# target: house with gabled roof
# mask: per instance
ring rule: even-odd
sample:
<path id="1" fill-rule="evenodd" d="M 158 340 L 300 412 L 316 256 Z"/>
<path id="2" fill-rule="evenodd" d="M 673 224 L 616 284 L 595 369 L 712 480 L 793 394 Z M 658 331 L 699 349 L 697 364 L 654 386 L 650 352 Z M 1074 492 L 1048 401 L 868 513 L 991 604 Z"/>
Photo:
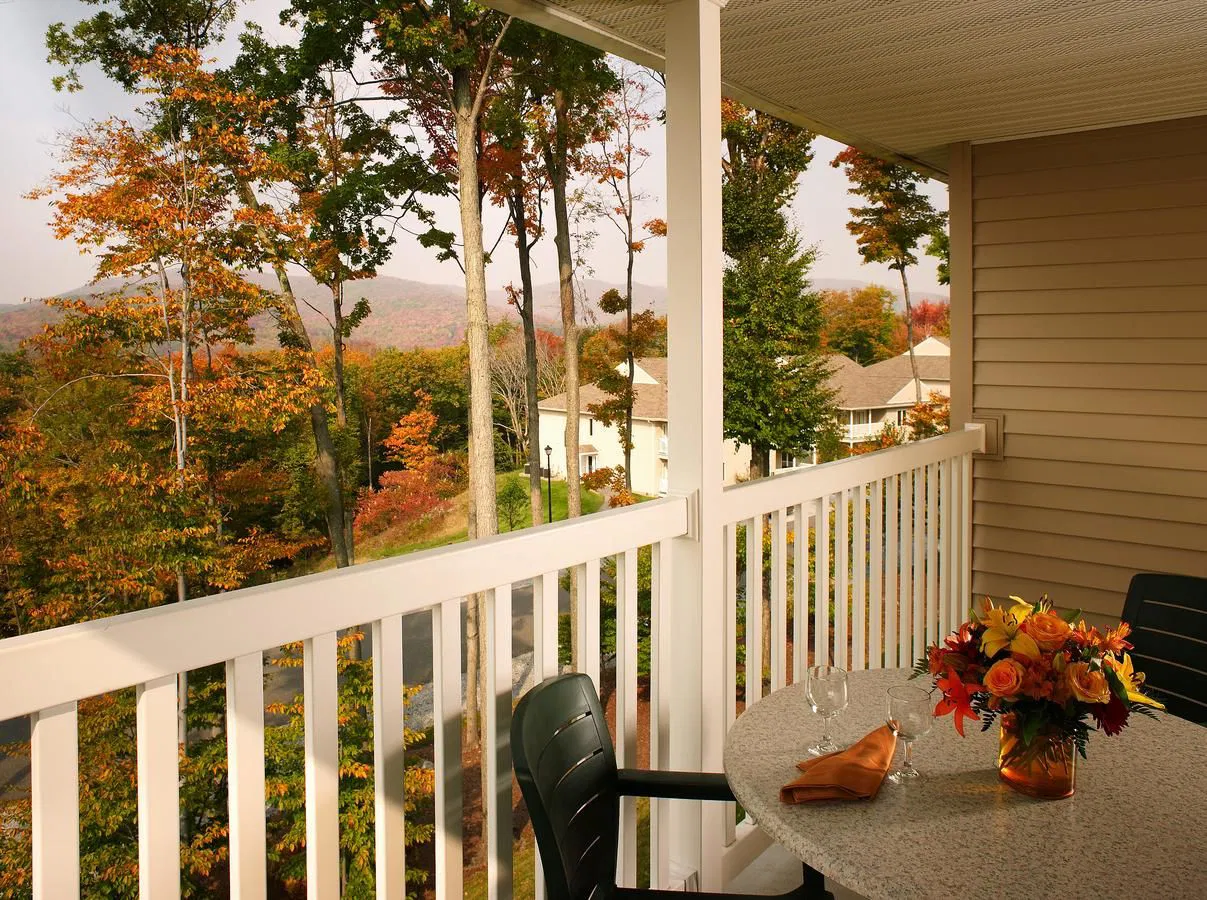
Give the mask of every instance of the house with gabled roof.
<path id="1" fill-rule="evenodd" d="M 633 490 L 641 495 L 658 496 L 667 492 L 669 450 L 668 433 L 668 392 L 667 359 L 663 357 L 644 357 L 635 360 L 631 474 Z M 624 465 L 624 453 L 618 427 L 600 421 L 588 411 L 590 406 L 607 401 L 610 396 L 595 384 L 584 384 L 580 389 L 579 470 L 585 474 L 605 467 L 616 468 Z M 540 401 L 540 440 L 542 447 L 551 447 L 552 475 L 559 478 L 565 477 L 565 449 L 566 397 L 564 393 Z M 725 484 L 732 484 L 747 475 L 751 459 L 749 447 L 727 440 L 722 455 L 722 477 Z M 620 363 L 618 371 L 626 371 L 625 364 Z"/>
<path id="2" fill-rule="evenodd" d="M 851 445 L 875 439 L 887 424 L 904 427 L 909 409 L 935 391 L 950 397 L 951 381 L 950 346 L 946 339 L 931 336 L 915 345 L 914 354 L 918 371 L 920 391 L 914 384 L 909 352 L 864 367 L 847 357 L 839 354 L 832 356 L 832 371 L 829 383 L 835 393 L 844 443 Z"/>

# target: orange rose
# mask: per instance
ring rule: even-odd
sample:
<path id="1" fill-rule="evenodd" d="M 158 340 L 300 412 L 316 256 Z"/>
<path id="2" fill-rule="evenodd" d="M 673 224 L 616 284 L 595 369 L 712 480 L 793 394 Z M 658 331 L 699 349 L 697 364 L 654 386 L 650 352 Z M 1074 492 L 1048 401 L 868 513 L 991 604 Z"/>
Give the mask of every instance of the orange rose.
<path id="1" fill-rule="evenodd" d="M 1032 637 L 1042 650 L 1056 650 L 1063 646 L 1072 634 L 1072 628 L 1064 619 L 1057 615 L 1048 611 L 1037 611 L 1023 621 L 1021 629 Z"/>
<path id="2" fill-rule="evenodd" d="M 1087 662 L 1076 662 L 1066 666 L 1064 678 L 1074 698 L 1081 701 L 1092 704 L 1105 704 L 1110 702 L 1111 695 L 1107 680 L 1102 671 L 1092 669 Z"/>
<path id="3" fill-rule="evenodd" d="M 995 662 L 986 673 L 983 680 L 983 686 L 990 694 L 1003 699 L 1009 699 L 1017 695 L 1021 689 L 1026 672 L 1024 666 L 1013 659 L 1007 658 Z"/>

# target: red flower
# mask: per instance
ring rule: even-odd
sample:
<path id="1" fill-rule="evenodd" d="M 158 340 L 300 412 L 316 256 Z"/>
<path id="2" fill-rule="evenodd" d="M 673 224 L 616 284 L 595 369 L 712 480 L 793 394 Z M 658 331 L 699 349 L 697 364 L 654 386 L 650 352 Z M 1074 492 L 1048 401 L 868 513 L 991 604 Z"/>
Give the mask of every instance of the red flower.
<path id="1" fill-rule="evenodd" d="M 1109 702 L 1105 704 L 1095 704 L 1090 706 L 1090 710 L 1098 726 L 1106 735 L 1111 736 L 1119 734 L 1126 725 L 1130 712 L 1129 706 L 1118 697 L 1113 692 Z"/>
<path id="2" fill-rule="evenodd" d="M 935 708 L 935 716 L 942 716 L 954 711 L 954 722 L 956 731 L 964 737 L 963 719 L 967 718 L 979 722 L 979 716 L 971 707 L 970 686 L 974 692 L 980 688 L 979 684 L 966 684 L 952 669 L 948 669 L 946 677 L 937 680 L 937 685 L 944 695 Z"/>

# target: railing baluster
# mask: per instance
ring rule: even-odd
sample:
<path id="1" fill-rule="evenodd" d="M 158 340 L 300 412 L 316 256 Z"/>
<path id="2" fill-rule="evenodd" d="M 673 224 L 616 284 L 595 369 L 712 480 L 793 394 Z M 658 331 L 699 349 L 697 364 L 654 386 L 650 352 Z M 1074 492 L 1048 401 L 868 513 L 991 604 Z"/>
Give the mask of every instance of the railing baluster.
<path id="1" fill-rule="evenodd" d="M 371 629 L 373 688 L 376 896 L 402 898 L 405 893 L 405 857 L 404 840 L 405 818 L 405 783 L 404 701 L 402 615 L 394 615 L 372 622 Z"/>
<path id="2" fill-rule="evenodd" d="M 952 550 L 954 545 L 951 539 L 951 508 L 953 491 L 952 470 L 953 459 L 946 459 L 939 464 L 939 517 L 938 536 L 940 557 L 939 561 L 938 588 L 940 618 L 939 625 L 939 636 L 946 636 L 952 629 L 954 624 L 952 619 L 953 609 L 950 575 Z"/>
<path id="3" fill-rule="evenodd" d="M 963 555 L 960 560 L 960 593 L 959 598 L 961 613 L 960 619 L 964 618 L 964 614 L 973 602 L 972 597 L 971 576 L 973 551 L 972 544 L 972 503 L 973 499 L 972 462 L 972 453 L 965 453 L 961 460 L 961 486 L 960 490 L 961 508 L 959 514 L 960 545 Z"/>
<path id="4" fill-rule="evenodd" d="M 558 645 L 559 573 L 553 570 L 533 579 L 533 642 L 532 679 L 534 685 L 547 678 L 555 676 L 559 673 Z M 535 898 L 545 898 L 544 876 L 539 850 L 535 854 Z M 580 627 L 585 627 L 585 621 L 580 618 Z M 595 678 L 598 687 L 598 667 Z M 598 568 L 598 559 L 594 563 Z"/>
<path id="5" fill-rule="evenodd" d="M 898 630 L 898 666 L 912 665 L 912 630 L 913 598 L 913 561 L 915 556 L 913 533 L 913 471 L 900 472 L 900 528 Z"/>
<path id="6" fill-rule="evenodd" d="M 435 784 L 435 890 L 437 900 L 452 900 L 463 895 L 461 730 L 462 722 L 461 636 L 461 601 L 455 598 L 432 608 Z M 338 896 L 338 892 L 326 896 Z"/>
<path id="7" fill-rule="evenodd" d="M 512 699 L 512 585 L 506 584 L 495 588 L 488 598 L 488 636 L 485 665 L 490 692 L 485 704 L 485 750 L 482 763 L 486 766 L 486 784 L 493 788 L 484 799 L 484 818 L 487 830 L 488 896 L 491 900 L 504 900 L 512 895 L 513 846 L 512 837 L 512 757 L 510 743 Z M 384 896 L 379 889 L 378 896 L 403 897 L 402 891 Z"/>
<path id="8" fill-rule="evenodd" d="M 583 636 L 580 653 L 581 670 L 590 676 L 595 683 L 597 692 L 600 688 L 601 627 L 600 612 L 600 559 L 589 559 L 580 569 L 579 595 L 582 602 L 580 618 L 580 631 Z"/>
<path id="9" fill-rule="evenodd" d="M 959 456 L 950 460 L 948 479 L 950 498 L 947 510 L 948 516 L 946 525 L 948 554 L 947 562 L 949 598 L 949 631 L 957 628 L 966 617 L 966 604 L 960 599 L 962 548 L 960 544 L 962 530 L 960 524 L 963 490 L 961 473 L 962 461 Z"/>
<path id="10" fill-rule="evenodd" d="M 909 665 L 923 653 L 925 635 L 925 550 L 926 508 L 925 489 L 926 467 L 919 467 L 914 471 L 913 524 L 913 639 Z"/>
<path id="11" fill-rule="evenodd" d="M 899 476 L 895 474 L 886 479 L 885 526 L 885 572 L 884 581 L 885 603 L 884 646 L 885 651 L 884 664 L 886 668 L 896 668 L 898 664 L 900 642 L 897 629 L 897 623 L 900 593 L 899 534 L 900 507 Z"/>
<path id="12" fill-rule="evenodd" d="M 804 680 L 808 654 L 809 622 L 808 618 L 809 578 L 808 568 L 809 538 L 808 519 L 803 504 L 798 504 L 793 507 L 793 664 L 792 682 L 796 683 Z"/>
<path id="13" fill-rule="evenodd" d="M 851 500 L 851 490 L 846 489 L 835 495 L 837 510 L 834 544 L 834 584 L 835 606 L 833 639 L 835 664 L 841 668 L 849 668 L 849 586 L 850 540 L 849 513 Z"/>
<path id="14" fill-rule="evenodd" d="M 670 660 L 669 647 L 673 632 L 665 627 L 671 612 L 670 598 L 672 541 L 662 540 L 651 547 L 651 643 L 650 762 L 652 768 L 663 770 L 670 769 L 669 699 Z M 669 879 L 670 834 L 669 829 L 669 801 L 665 799 L 650 799 L 650 886 L 657 889 L 665 888 Z M 731 703 L 733 696 L 733 682 L 728 680 Z"/>
<path id="15" fill-rule="evenodd" d="M 226 720 L 228 767 L 229 850 L 230 856 L 230 895 L 235 900 L 251 900 L 265 897 L 267 892 L 265 775 L 264 768 L 264 672 L 263 653 L 257 652 L 226 661 Z"/>
<path id="16" fill-rule="evenodd" d="M 866 668 L 867 602 L 867 486 L 862 484 L 856 487 L 854 495 L 853 578 L 852 601 L 852 652 L 851 669 L 858 670 Z"/>
<path id="17" fill-rule="evenodd" d="M 771 690 L 777 690 L 786 684 L 787 619 L 787 552 L 786 513 L 782 508 L 772 511 L 771 524 L 772 543 L 771 552 L 771 632 L 769 636 L 771 643 Z"/>
<path id="18" fill-rule="evenodd" d="M 931 464 L 927 468 L 926 532 L 927 536 L 926 549 L 927 554 L 926 573 L 926 644 L 930 645 L 939 639 L 938 629 L 940 615 L 938 542 L 940 523 L 939 494 L 939 464 Z"/>
<path id="19" fill-rule="evenodd" d="M 137 688 L 137 720 L 136 724 L 139 867 L 139 896 L 155 900 L 171 900 L 180 896 L 180 873 L 179 748 L 177 737 L 177 676 L 172 674 L 141 684 Z"/>
<path id="20" fill-rule="evenodd" d="M 762 577 L 763 519 L 761 515 L 746 522 L 746 568 L 745 591 L 746 627 L 745 654 L 745 701 L 747 708 L 762 697 L 762 663 L 763 653 L 762 614 L 763 600 Z"/>
<path id="21" fill-rule="evenodd" d="M 637 723 L 638 561 L 638 550 L 630 549 L 616 556 L 616 692 L 615 721 L 617 762 L 620 767 L 634 768 L 638 767 L 637 752 Z M 637 871 L 637 828 L 636 797 L 621 797 L 620 826 L 618 845 L 618 884 L 623 887 L 636 887 Z"/>
<path id="22" fill-rule="evenodd" d="M 884 667 L 884 645 L 883 634 L 885 599 L 884 595 L 885 511 L 884 497 L 885 485 L 883 480 L 878 479 L 872 483 L 869 540 L 871 552 L 869 594 L 869 628 L 868 649 L 870 669 Z"/>
<path id="23" fill-rule="evenodd" d="M 339 890 L 339 846 L 338 801 L 339 780 L 338 729 L 337 637 L 334 631 L 305 640 L 304 645 L 304 716 L 307 894 L 310 900 L 316 900 L 337 895 Z"/>
<path id="24" fill-rule="evenodd" d="M 736 719 L 737 671 L 737 523 L 725 524 L 723 534 L 724 546 L 723 557 L 725 561 L 724 572 L 725 634 L 726 643 L 725 660 L 726 673 L 725 678 L 726 695 L 725 700 L 726 728 L 731 727 Z M 735 839 L 736 803 L 725 803 L 723 843 L 728 847 Z"/>
<path id="25" fill-rule="evenodd" d="M 815 556 L 814 665 L 826 665 L 830 662 L 829 645 L 829 587 L 830 527 L 829 523 L 830 501 L 828 496 L 822 496 L 816 501 L 817 515 L 815 522 Z"/>
<path id="26" fill-rule="evenodd" d="M 558 571 L 545 573 L 533 580 L 533 642 L 533 678 L 534 684 L 559 673 L 558 645 Z"/>
<path id="27" fill-rule="evenodd" d="M 34 713 L 31 717 L 31 739 L 32 883 L 34 900 L 52 900 L 78 896 L 80 891 L 79 836 L 78 718 L 76 701 Z"/>

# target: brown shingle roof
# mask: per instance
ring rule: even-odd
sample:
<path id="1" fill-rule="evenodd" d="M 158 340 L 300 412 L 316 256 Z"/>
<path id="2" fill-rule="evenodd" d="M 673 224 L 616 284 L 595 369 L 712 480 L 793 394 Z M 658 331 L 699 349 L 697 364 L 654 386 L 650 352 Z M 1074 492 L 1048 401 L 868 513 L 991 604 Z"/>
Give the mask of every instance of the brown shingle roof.
<path id="1" fill-rule="evenodd" d="M 634 400 L 633 415 L 635 419 L 665 422 L 667 418 L 668 403 L 667 396 L 667 358 L 649 357 L 636 359 L 636 365 L 658 383 L 654 384 L 635 383 L 634 388 Z M 580 387 L 580 407 L 585 412 L 590 405 L 607 401 L 611 397 L 592 383 Z M 566 395 L 562 393 L 548 398 L 539 403 L 539 410 L 566 412 Z"/>
<path id="2" fill-rule="evenodd" d="M 845 409 L 879 408 L 887 406 L 890 400 L 912 381 L 912 372 L 908 353 L 863 368 L 845 356 L 832 356 L 835 365 L 829 383 L 835 392 L 837 405 Z M 950 381 L 950 356 L 916 355 L 919 378 L 924 381 Z"/>
<path id="3" fill-rule="evenodd" d="M 829 386 L 835 392 L 837 406 L 844 409 L 878 408 L 887 406 L 890 400 L 911 382 L 912 374 L 908 353 L 865 367 L 843 355 L 835 354 L 830 357 L 831 369 Z M 659 383 L 634 385 L 634 419 L 665 422 L 668 416 L 667 385 L 667 359 L 660 356 L 636 359 L 637 366 Z M 919 376 L 922 381 L 950 381 L 950 356 L 916 355 Z M 590 405 L 607 401 L 609 396 L 592 383 L 580 387 L 581 408 L 585 412 Z M 566 407 L 565 393 L 542 400 L 539 405 L 540 410 L 565 412 Z"/>

